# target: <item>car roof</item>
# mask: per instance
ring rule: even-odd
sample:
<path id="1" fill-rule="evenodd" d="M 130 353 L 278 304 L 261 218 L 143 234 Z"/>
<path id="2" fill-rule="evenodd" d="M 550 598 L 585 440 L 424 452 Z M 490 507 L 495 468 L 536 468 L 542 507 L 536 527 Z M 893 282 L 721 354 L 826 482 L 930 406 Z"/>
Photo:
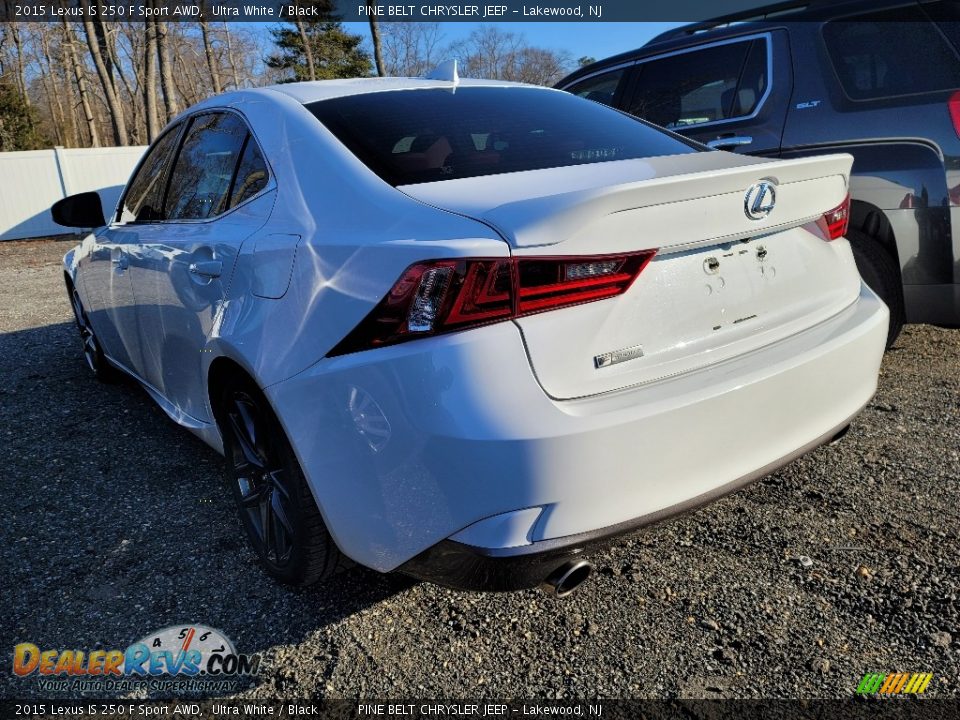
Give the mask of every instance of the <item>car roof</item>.
<path id="1" fill-rule="evenodd" d="M 755 7 L 740 12 L 686 25 L 666 31 L 655 37 L 642 46 L 595 62 L 578 69 L 558 82 L 556 87 L 563 87 L 581 78 L 594 74 L 607 68 L 630 62 L 644 57 L 688 48 L 715 41 L 787 26 L 795 22 L 822 22 L 852 14 L 898 7 L 918 6 L 917 0 L 788 0 Z"/>
<path id="2" fill-rule="evenodd" d="M 298 82 L 267 86 L 265 89 L 285 94 L 303 104 L 345 96 L 380 92 L 419 89 L 449 89 L 459 87 L 516 87 L 545 89 L 533 85 L 504 81 L 461 78 L 456 84 L 443 80 L 430 80 L 421 78 L 385 77 L 375 77 Z"/>

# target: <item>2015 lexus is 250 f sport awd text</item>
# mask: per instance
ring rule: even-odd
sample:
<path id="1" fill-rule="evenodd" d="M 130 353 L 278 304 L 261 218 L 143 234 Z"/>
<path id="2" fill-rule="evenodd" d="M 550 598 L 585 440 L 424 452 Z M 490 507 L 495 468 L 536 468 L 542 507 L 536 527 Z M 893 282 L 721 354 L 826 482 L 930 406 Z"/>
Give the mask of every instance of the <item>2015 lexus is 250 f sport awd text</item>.
<path id="1" fill-rule="evenodd" d="M 507 590 L 544 584 L 562 596 L 591 572 L 582 554 L 594 544 L 732 491 L 841 433 L 874 393 L 889 320 L 886 306 L 861 282 L 846 239 L 850 155 L 780 161 L 715 151 L 605 106 L 552 89 L 459 78 L 448 67 L 425 79 L 383 78 L 302 83 L 228 93 L 194 106 L 172 122 L 148 150 L 107 219 L 95 193 L 70 196 L 53 207 L 58 223 L 98 228 L 65 256 L 65 278 L 89 366 L 103 380 L 120 371 L 136 379 L 173 420 L 225 454 L 228 479 L 251 543 L 267 571 L 282 582 L 300 585 L 326 579 L 348 561 L 466 589 Z"/>

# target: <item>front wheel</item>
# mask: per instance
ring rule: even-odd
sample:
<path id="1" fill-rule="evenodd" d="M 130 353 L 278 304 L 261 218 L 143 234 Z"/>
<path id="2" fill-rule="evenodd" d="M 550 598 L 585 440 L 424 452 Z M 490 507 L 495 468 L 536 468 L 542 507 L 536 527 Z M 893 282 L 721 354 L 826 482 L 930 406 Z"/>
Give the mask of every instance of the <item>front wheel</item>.
<path id="1" fill-rule="evenodd" d="M 306 586 L 329 578 L 346 565 L 346 558 L 338 550 L 325 525 L 297 460 L 280 424 L 262 393 L 250 380 L 234 376 L 226 382 L 220 395 L 218 419 L 223 437 L 227 476 L 248 538 L 261 563 L 269 574 L 282 583 L 298 586 Z"/>
<path id="2" fill-rule="evenodd" d="M 97 380 L 107 383 L 116 382 L 120 377 L 120 373 L 112 366 L 106 358 L 89 322 L 76 288 L 68 283 L 68 292 L 77 327 L 79 332 L 84 359 L 88 367 L 93 373 Z"/>
<path id="3" fill-rule="evenodd" d="M 849 230 L 847 237 L 851 245 L 858 270 L 863 280 L 884 302 L 888 306 L 890 314 L 890 322 L 886 347 L 892 347 L 900 333 L 905 321 L 905 315 L 901 275 L 895 259 L 874 238 L 855 230 Z"/>

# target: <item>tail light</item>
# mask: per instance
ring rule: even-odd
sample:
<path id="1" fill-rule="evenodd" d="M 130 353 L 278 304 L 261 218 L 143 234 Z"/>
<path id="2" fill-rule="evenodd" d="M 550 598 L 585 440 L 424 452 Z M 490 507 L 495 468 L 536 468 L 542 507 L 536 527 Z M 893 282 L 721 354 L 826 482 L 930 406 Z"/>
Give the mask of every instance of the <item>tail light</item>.
<path id="1" fill-rule="evenodd" d="M 960 90 L 951 95 L 947 104 L 953 127 L 959 138 L 960 136 Z"/>
<path id="2" fill-rule="evenodd" d="M 838 206 L 826 212 L 817 222 L 817 224 L 827 240 L 834 240 L 846 235 L 849 223 L 850 207 L 850 198 L 849 193 L 842 203 Z"/>
<path id="3" fill-rule="evenodd" d="M 374 309 L 353 331 L 328 353 L 330 357 L 469 328 L 620 295 L 626 291 L 655 254 L 656 249 L 641 252 L 603 256 L 493 259 L 463 259 L 430 261 L 415 264 L 406 269 L 393 287 Z"/>

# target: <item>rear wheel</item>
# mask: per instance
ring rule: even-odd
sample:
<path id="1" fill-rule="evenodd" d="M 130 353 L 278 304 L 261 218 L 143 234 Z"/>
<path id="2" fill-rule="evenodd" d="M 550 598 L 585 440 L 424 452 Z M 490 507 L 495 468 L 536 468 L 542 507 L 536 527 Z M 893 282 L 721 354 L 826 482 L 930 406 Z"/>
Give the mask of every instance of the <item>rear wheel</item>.
<path id="1" fill-rule="evenodd" d="M 888 306 L 890 313 L 890 323 L 888 333 L 887 348 L 892 347 L 902 329 L 905 318 L 902 284 L 899 268 L 894 257 L 870 236 L 855 230 L 850 230 L 847 235 L 851 245 L 858 270 L 863 280 Z"/>
<path id="2" fill-rule="evenodd" d="M 85 312 L 77 290 L 73 285 L 68 283 L 68 291 L 81 341 L 82 352 L 87 365 L 99 381 L 111 383 L 117 381 L 120 377 L 120 373 L 107 360 L 89 322 L 88 318 Z"/>
<path id="3" fill-rule="evenodd" d="M 227 476 L 248 538 L 261 563 L 268 573 L 281 582 L 298 586 L 306 586 L 330 577 L 346 565 L 346 558 L 339 551 L 326 528 L 298 462 L 280 424 L 262 393 L 248 378 L 235 376 L 225 383 L 220 396 L 219 424 L 223 435 Z"/>

